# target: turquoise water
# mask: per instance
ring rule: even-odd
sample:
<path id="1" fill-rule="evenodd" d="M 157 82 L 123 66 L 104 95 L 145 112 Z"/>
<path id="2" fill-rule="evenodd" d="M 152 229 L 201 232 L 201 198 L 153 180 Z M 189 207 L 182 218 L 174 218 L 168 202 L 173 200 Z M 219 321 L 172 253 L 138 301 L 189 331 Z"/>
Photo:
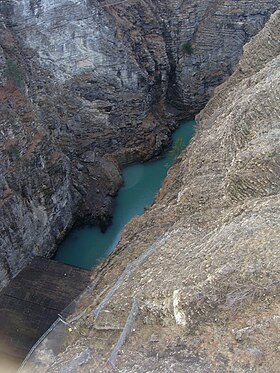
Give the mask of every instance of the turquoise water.
<path id="1" fill-rule="evenodd" d="M 69 264 L 88 269 L 92 268 L 109 255 L 113 250 L 119 241 L 121 233 L 125 225 L 136 215 L 140 215 L 144 212 L 144 208 L 152 204 L 172 162 L 175 153 L 179 150 L 186 147 L 193 135 L 195 130 L 195 121 L 189 121 L 181 124 L 173 135 L 173 149 L 166 153 L 164 157 L 160 159 L 142 164 L 138 164 L 127 166 L 123 171 L 124 184 L 119 191 L 116 200 L 116 207 L 114 213 L 112 225 L 103 234 L 98 227 L 88 227 L 73 229 L 59 247 L 54 259 Z"/>

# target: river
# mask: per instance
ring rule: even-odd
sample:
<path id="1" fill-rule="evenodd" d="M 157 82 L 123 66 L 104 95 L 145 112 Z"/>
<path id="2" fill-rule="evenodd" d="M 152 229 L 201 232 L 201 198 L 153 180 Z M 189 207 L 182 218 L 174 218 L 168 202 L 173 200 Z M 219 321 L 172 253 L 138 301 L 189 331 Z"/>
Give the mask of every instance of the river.
<path id="1" fill-rule="evenodd" d="M 113 251 L 119 241 L 121 233 L 125 225 L 136 215 L 140 215 L 144 212 L 144 208 L 150 206 L 155 199 L 155 197 L 160 188 L 175 155 L 183 148 L 187 146 L 195 131 L 195 121 L 184 121 L 172 135 L 173 145 L 171 149 L 164 154 L 162 158 L 153 161 L 126 166 L 123 170 L 124 185 L 120 189 L 116 198 L 116 205 L 113 218 L 113 222 L 103 234 L 98 227 L 86 227 L 73 229 L 60 245 L 54 259 L 61 262 L 87 269 L 89 269 L 97 265 Z"/>

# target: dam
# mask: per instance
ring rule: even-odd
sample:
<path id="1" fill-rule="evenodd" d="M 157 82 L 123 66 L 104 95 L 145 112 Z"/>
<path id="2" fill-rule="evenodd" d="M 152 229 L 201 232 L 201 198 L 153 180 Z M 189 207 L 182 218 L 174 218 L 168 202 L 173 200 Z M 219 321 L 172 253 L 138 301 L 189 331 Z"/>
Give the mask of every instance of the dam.
<path id="1" fill-rule="evenodd" d="M 46 331 L 68 304 L 74 300 L 86 287 L 90 281 L 90 271 L 84 270 L 48 259 L 40 257 L 35 257 L 30 264 L 23 269 L 0 293 L 0 323 L 1 327 L 0 332 L 0 372 L 5 371 L 2 365 L 5 361 L 13 361 L 15 366 L 19 365 L 34 344 Z"/>

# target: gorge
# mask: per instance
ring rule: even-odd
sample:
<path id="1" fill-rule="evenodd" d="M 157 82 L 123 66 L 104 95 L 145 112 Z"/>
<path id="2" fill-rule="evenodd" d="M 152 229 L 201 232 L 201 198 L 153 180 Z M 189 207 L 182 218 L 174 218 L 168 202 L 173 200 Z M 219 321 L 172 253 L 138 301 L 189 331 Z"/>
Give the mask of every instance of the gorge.
<path id="1" fill-rule="evenodd" d="M 205 105 L 213 88 L 229 75 L 240 58 L 242 47 L 264 24 L 270 15 L 279 5 L 278 1 L 160 1 L 128 1 L 110 7 L 106 1 L 82 0 L 49 1 L 45 0 L 5 0 L 0 3 L 1 23 L 1 156 L 0 277 L 2 286 L 36 255 L 51 255 L 72 225 L 77 221 L 107 225 L 111 221 L 112 199 L 121 184 L 120 166 L 137 161 L 145 161 L 158 154 L 168 145 L 170 135 L 176 126 L 176 119 L 193 116 Z M 184 52 L 186 43 L 191 43 L 193 53 Z"/>
<path id="2" fill-rule="evenodd" d="M 279 103 L 280 91 L 280 12 L 277 11 L 259 34 L 244 47 L 243 56 L 233 75 L 215 90 L 213 97 L 197 117 L 197 131 L 194 139 L 182 156 L 181 160 L 172 167 L 154 205 L 141 216 L 133 219 L 126 227 L 116 250 L 93 274 L 92 285 L 80 299 L 69 320 L 76 331 L 70 335 L 55 332 L 33 355 L 25 367 L 26 371 L 39 372 L 111 372 L 115 366 L 119 372 L 275 372 L 279 371 L 279 241 L 280 143 L 279 139 L 280 111 Z M 57 350 L 57 335 L 66 345 Z M 120 338 L 124 335 L 130 339 L 124 344 Z"/>
<path id="3" fill-rule="evenodd" d="M 111 222 L 113 200 L 122 182 L 121 170 L 126 165 L 158 156 L 170 144 L 170 137 L 181 119 L 189 119 L 196 115 L 197 131 L 191 144 L 170 170 L 154 204 L 126 226 L 116 250 L 92 272 L 91 285 L 79 298 L 70 314 L 65 316 L 73 333 L 61 322 L 34 352 L 23 368 L 23 372 L 111 372 L 116 366 L 119 372 L 277 372 L 279 360 L 279 203 L 279 150 L 280 46 L 279 1 L 222 1 L 136 0 L 116 2 L 89 0 L 27 0 L 19 1 L 7 0 L 0 3 L 0 134 L 1 138 L 0 169 L 0 276 L 2 288 L 35 256 L 51 256 L 74 224 L 98 224 L 105 227 Z"/>

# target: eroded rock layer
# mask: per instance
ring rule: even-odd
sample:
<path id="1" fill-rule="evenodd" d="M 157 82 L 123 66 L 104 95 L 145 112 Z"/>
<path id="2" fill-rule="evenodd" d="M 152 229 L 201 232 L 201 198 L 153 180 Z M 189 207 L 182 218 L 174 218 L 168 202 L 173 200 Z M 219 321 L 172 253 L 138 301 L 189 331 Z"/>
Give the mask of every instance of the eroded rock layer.
<path id="1" fill-rule="evenodd" d="M 279 1 L 148 1 L 120 1 L 110 6 L 108 1 L 86 0 L 25 0 L 21 1 L 5 0 L 0 2 L 1 24 L 0 72 L 1 76 L 1 148 L 0 201 L 1 205 L 0 236 L 0 277 L 2 286 L 36 254 L 46 255 L 52 252 L 68 230 L 78 219 L 107 226 L 112 212 L 112 199 L 121 183 L 119 166 L 133 161 L 146 160 L 160 152 L 167 145 L 177 117 L 187 117 L 199 111 L 208 99 L 213 88 L 231 73 L 240 56 L 243 44 L 263 26 L 269 16 L 279 5 Z"/>
<path id="2" fill-rule="evenodd" d="M 198 128 L 194 140 L 171 169 L 154 205 L 143 215 L 132 220 L 127 226 L 117 249 L 94 273 L 92 292 L 80 300 L 79 316 L 75 322 L 76 332 L 66 337 L 68 346 L 54 359 L 44 347 L 36 353 L 37 362 L 46 367 L 46 372 L 78 371 L 83 372 L 108 372 L 115 363 L 119 372 L 264 372 L 275 373 L 279 371 L 279 331 L 280 323 L 279 284 L 280 258 L 279 254 L 280 228 L 280 135 L 280 14 L 278 10 L 271 18 L 262 31 L 245 46 L 243 56 L 234 74 L 223 84 L 216 89 L 213 97 L 202 112 L 197 116 Z M 120 344 L 122 332 L 127 332 L 128 342 Z"/>

